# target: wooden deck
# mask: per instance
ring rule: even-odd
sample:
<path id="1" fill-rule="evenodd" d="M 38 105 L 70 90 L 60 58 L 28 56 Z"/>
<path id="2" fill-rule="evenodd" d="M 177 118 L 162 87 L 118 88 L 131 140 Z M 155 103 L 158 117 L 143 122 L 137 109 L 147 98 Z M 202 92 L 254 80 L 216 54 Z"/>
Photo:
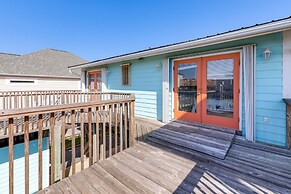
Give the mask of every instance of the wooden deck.
<path id="1" fill-rule="evenodd" d="M 222 129 L 217 130 L 213 129 L 211 134 L 210 129 L 174 122 L 151 134 L 146 141 L 140 142 L 133 147 L 127 149 L 115 155 L 110 158 L 99 162 L 86 169 L 51 186 L 38 193 L 291 193 L 291 152 L 280 148 L 254 143 L 247 142 L 238 136 L 230 140 L 230 132 Z M 202 136 L 208 137 L 208 141 L 199 143 L 213 147 L 212 143 L 217 139 L 216 147 L 222 150 L 227 149 L 227 142 L 232 142 L 232 144 L 226 152 L 226 158 L 220 159 L 220 155 L 205 152 L 205 150 L 197 150 L 194 145 L 187 142 L 191 136 L 198 142 Z"/>

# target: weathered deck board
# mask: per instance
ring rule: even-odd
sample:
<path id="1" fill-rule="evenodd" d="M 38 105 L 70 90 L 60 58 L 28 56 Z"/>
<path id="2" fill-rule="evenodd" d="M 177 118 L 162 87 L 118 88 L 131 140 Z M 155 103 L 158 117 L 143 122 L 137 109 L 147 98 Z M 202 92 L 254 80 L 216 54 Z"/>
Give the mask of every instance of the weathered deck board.
<path id="1" fill-rule="evenodd" d="M 153 132 L 147 140 L 123 151 L 105 160 L 99 162 L 86 169 L 47 188 L 39 193 L 192 193 L 283 193 L 291 193 L 291 157 L 290 152 L 282 149 L 252 143 L 235 138 L 224 160 L 218 158 L 214 155 L 197 151 L 192 141 L 190 140 L 202 137 L 206 130 L 213 130 L 204 128 L 202 131 L 195 133 L 200 127 L 183 124 L 177 127 L 177 123 L 173 123 L 174 128 L 169 129 L 169 125 L 160 130 Z M 212 135 L 208 135 L 204 140 L 200 139 L 196 142 L 204 143 L 212 148 L 216 146 L 220 149 L 227 147 L 230 138 L 228 139 L 221 136 L 216 137 L 220 140 L 216 142 L 210 142 L 215 140 L 215 133 L 219 134 L 223 133 L 223 129 L 215 131 L 210 131 Z M 180 143 L 186 143 L 193 146 L 186 146 Z M 229 137 L 233 134 L 228 131 Z M 267 152 L 269 147 L 272 152 Z"/>
<path id="2" fill-rule="evenodd" d="M 224 159 L 230 147 L 233 140 L 235 134 L 227 132 L 217 131 L 205 128 L 198 128 L 194 126 L 189 126 L 189 125 L 172 123 L 173 124 L 168 124 L 150 134 L 149 137 L 154 137 L 160 140 L 175 144 L 188 148 L 222 159 Z M 212 137 L 205 135 L 205 131 L 208 134 L 213 134 Z M 200 132 L 204 131 L 204 133 Z"/>

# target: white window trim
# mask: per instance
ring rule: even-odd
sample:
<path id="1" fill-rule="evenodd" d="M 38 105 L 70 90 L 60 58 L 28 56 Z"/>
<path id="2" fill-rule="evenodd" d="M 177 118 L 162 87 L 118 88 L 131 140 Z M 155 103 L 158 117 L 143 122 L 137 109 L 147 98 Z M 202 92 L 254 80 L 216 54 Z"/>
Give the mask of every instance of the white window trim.
<path id="1" fill-rule="evenodd" d="M 102 79 L 101 77 L 102 83 L 102 92 L 106 92 L 107 90 L 107 78 L 108 68 L 106 67 L 102 68 L 100 68 L 91 70 L 86 72 L 86 87 L 85 85 L 85 81 L 84 84 L 84 89 L 87 90 L 88 90 L 89 83 L 88 78 L 88 76 L 90 72 L 101 71 L 101 73 Z M 84 75 L 85 77 L 85 72 Z"/>
<path id="2" fill-rule="evenodd" d="M 172 115 L 171 119 L 173 120 L 175 118 L 174 113 L 174 91 L 174 69 L 173 71 L 174 66 L 174 62 L 178 60 L 181 60 L 195 58 L 203 57 L 214 56 L 224 54 L 238 53 L 239 52 L 241 57 L 242 49 L 242 47 L 238 48 L 236 48 L 228 51 L 224 51 L 220 52 L 219 51 L 208 54 L 207 53 L 205 54 L 195 55 L 187 57 L 183 57 L 179 58 L 180 57 L 174 58 L 172 58 L 171 64 L 172 72 L 171 76 L 172 82 L 171 93 L 172 91 L 172 99 L 171 103 L 172 111 L 171 109 Z M 242 131 L 242 92 L 242 78 L 241 73 L 242 75 L 241 66 L 242 66 L 240 63 L 240 80 L 239 78 L 240 83 L 239 86 L 240 84 L 239 105 L 239 131 Z M 169 57 L 168 62 L 170 65 L 170 59 Z M 241 59 L 240 62 L 241 64 Z"/>
<path id="3" fill-rule="evenodd" d="M 122 86 L 126 87 L 131 86 L 131 64 L 129 63 L 124 64 L 120 65 L 121 69 L 121 82 Z M 122 72 L 123 74 L 122 69 L 123 66 L 129 66 L 128 77 L 128 84 L 124 85 L 126 84 L 123 84 L 123 76 Z"/>

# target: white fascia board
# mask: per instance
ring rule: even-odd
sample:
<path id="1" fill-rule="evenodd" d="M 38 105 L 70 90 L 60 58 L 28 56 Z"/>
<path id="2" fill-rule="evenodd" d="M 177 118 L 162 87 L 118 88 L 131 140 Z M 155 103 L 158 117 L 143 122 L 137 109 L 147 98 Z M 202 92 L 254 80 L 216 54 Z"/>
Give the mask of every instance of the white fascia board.
<path id="1" fill-rule="evenodd" d="M 252 27 L 222 34 L 200 39 L 174 45 L 167 46 L 137 53 L 130 54 L 122 56 L 90 63 L 78 66 L 72 67 L 68 67 L 71 69 L 86 68 L 88 67 L 104 65 L 123 61 L 158 55 L 170 52 L 174 52 L 201 47 L 208 46 L 221 43 L 233 41 L 245 38 L 249 38 L 262 35 L 283 31 L 291 29 L 291 19 L 287 19 L 281 21 L 273 22 Z"/>

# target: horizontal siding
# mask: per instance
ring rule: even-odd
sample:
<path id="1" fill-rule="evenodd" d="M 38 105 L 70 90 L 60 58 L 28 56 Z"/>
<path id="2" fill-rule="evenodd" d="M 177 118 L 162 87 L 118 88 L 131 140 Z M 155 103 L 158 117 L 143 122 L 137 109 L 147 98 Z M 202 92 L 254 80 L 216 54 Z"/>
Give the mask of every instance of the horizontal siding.
<path id="1" fill-rule="evenodd" d="M 121 86 L 121 69 L 120 64 L 113 64 L 108 67 L 109 72 L 107 76 L 107 90 L 111 92 L 127 92 L 134 93 L 136 98 L 135 107 L 135 112 L 137 116 L 147 117 L 153 119 L 162 120 L 162 68 L 156 66 L 162 63 L 163 58 L 153 58 L 149 59 L 145 59 L 142 61 L 136 60 L 130 61 L 131 65 L 130 72 L 130 86 Z"/>
<path id="2" fill-rule="evenodd" d="M 77 90 L 81 88 L 81 85 L 80 80 L 76 79 L 48 78 L 37 78 L 36 83 L 37 84 L 7 84 L 5 80 L 8 79 L 12 78 L 8 76 L 0 76 L 0 91 L 4 91 L 33 90 Z M 29 79 L 29 77 L 13 77 L 13 78 L 21 78 L 25 79 Z"/>
<path id="3" fill-rule="evenodd" d="M 14 192 L 20 194 L 25 193 L 25 175 L 24 144 L 16 144 L 14 147 Z M 30 184 L 29 182 L 30 189 L 30 193 L 35 193 L 38 189 L 38 142 L 39 141 L 35 140 L 30 142 L 29 147 L 30 147 L 29 166 L 29 172 Z M 0 156 L 1 154 L 0 161 L 0 193 L 9 193 L 9 172 L 8 151 L 8 147 L 3 147 L 5 148 L 0 148 Z M 43 188 L 47 187 L 49 184 L 49 153 L 48 138 L 44 138 L 43 141 Z"/>
<path id="4" fill-rule="evenodd" d="M 209 50 L 223 48 L 248 44 L 256 44 L 256 73 L 255 71 L 256 79 L 256 94 L 255 104 L 256 102 L 255 135 L 256 141 L 259 141 L 282 146 L 286 145 L 286 106 L 282 99 L 283 86 L 282 83 L 282 76 L 283 72 L 282 65 L 282 33 L 276 33 L 268 35 L 252 38 L 236 41 L 229 43 L 225 43 L 215 46 L 205 47 L 205 50 Z M 244 99 L 243 97 L 241 106 L 242 113 L 241 124 L 241 129 L 244 136 L 245 136 L 245 126 Z M 262 55 L 263 51 L 268 47 L 272 50 L 272 55 L 269 60 L 265 60 Z M 174 117 L 173 113 L 172 90 L 170 90 L 170 118 Z M 173 86 L 172 73 L 173 61 L 170 59 L 170 88 L 174 87 Z M 244 93 L 244 91 L 242 87 L 242 97 Z M 267 118 L 268 122 L 264 122 L 265 118 Z M 242 82 L 244 81 L 242 77 Z"/>
<path id="5" fill-rule="evenodd" d="M 282 57 L 282 33 L 277 33 L 275 34 L 269 35 L 259 38 L 257 42 L 256 71 L 256 123 L 255 127 L 256 133 L 256 140 L 262 142 L 269 143 L 281 146 L 286 146 L 286 106 L 282 99 L 282 95 L 283 90 L 282 81 L 283 70 Z M 265 60 L 262 55 L 263 52 L 268 46 L 272 52 L 272 56 L 269 60 Z M 266 117 L 267 121 L 264 121 Z"/>

